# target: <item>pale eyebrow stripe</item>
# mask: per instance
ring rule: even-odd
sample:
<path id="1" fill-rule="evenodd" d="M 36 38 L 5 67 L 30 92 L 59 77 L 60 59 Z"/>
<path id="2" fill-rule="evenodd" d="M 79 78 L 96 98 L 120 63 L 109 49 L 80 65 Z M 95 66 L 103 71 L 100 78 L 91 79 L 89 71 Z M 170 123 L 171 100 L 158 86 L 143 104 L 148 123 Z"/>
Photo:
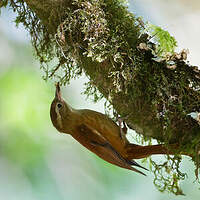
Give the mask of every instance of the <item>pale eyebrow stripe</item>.
<path id="1" fill-rule="evenodd" d="M 63 127 L 62 123 L 62 119 L 57 106 L 56 104 L 55 111 L 57 115 L 57 122 L 59 126 L 59 128 L 62 128 Z"/>

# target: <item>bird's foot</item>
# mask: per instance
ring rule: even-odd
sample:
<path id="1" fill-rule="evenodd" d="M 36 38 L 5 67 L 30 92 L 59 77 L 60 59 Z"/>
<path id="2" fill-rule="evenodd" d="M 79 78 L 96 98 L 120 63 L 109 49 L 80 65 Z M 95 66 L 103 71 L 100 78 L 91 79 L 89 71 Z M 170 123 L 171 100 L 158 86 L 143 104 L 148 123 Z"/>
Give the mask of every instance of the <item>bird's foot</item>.
<path id="1" fill-rule="evenodd" d="M 118 117 L 117 120 L 119 125 L 121 137 L 122 139 L 124 134 L 125 136 L 127 133 L 127 128 L 126 124 L 124 120 L 124 118 Z M 123 122 L 123 126 L 122 128 L 122 124 Z"/>

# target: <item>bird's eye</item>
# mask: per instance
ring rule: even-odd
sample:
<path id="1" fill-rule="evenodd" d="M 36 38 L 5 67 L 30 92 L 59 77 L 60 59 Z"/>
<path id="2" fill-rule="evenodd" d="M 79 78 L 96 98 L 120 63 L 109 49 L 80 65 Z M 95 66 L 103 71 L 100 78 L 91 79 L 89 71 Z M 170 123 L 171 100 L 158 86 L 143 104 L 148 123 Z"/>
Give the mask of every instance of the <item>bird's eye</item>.
<path id="1" fill-rule="evenodd" d="M 62 105 L 61 103 L 58 103 L 57 106 L 59 109 L 63 106 Z"/>

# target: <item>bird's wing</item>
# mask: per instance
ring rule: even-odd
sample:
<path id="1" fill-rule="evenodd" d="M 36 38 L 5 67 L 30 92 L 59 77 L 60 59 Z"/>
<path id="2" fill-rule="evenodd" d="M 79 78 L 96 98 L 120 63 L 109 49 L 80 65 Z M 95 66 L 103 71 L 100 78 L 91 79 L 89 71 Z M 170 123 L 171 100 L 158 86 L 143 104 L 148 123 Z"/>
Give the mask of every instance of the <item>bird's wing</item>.
<path id="1" fill-rule="evenodd" d="M 92 110 L 88 110 L 84 109 L 82 110 L 78 110 L 78 112 L 81 116 L 82 114 L 83 122 L 83 123 L 98 134 L 103 137 L 118 151 L 122 153 L 123 149 L 124 151 L 124 147 L 128 142 L 128 141 L 125 135 L 125 133 L 123 133 L 123 129 L 121 133 L 120 131 L 120 127 L 111 119 L 107 116 L 101 113 Z"/>
<path id="2" fill-rule="evenodd" d="M 109 134 L 109 135 L 117 138 L 120 137 L 120 129 L 118 125 L 111 119 L 106 115 L 99 112 L 87 109 L 82 109 L 77 111 L 82 114 L 84 117 L 84 123 L 90 126 L 90 127 L 94 127 L 95 125 L 95 129 L 102 133 L 100 134 L 103 135 L 105 131 L 105 135 L 108 131 L 108 130 L 112 130 Z M 92 126 L 90 125 L 91 123 L 92 125 Z"/>
<path id="3" fill-rule="evenodd" d="M 132 165 L 146 169 L 144 168 L 134 161 L 131 161 L 126 159 L 121 156 L 119 152 L 117 152 L 109 142 L 100 134 L 97 131 L 85 124 L 80 124 L 82 125 L 77 126 L 77 136 L 75 135 L 71 135 L 84 146 L 97 155 L 101 158 L 110 163 L 118 166 L 124 168 L 137 172 L 141 174 L 145 175 L 144 173 L 132 167 Z"/>

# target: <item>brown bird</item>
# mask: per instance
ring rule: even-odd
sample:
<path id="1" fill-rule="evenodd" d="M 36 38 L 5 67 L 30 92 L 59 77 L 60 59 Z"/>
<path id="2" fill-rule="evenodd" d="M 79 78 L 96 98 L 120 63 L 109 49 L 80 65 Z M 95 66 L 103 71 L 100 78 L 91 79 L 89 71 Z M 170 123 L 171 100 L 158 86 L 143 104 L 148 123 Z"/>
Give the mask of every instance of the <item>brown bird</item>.
<path id="1" fill-rule="evenodd" d="M 143 146 L 132 144 L 127 140 L 125 135 L 126 133 L 125 128 L 121 129 L 116 123 L 107 116 L 101 113 L 91 110 L 85 109 L 77 110 L 73 108 L 64 101 L 61 94 L 59 83 L 57 83 L 55 97 L 51 105 L 50 114 L 51 120 L 55 128 L 60 132 L 64 133 L 69 134 L 81 144 L 101 158 L 110 163 L 145 175 L 144 173 L 134 168 L 133 165 L 147 170 L 132 159 L 144 158 L 149 156 L 153 154 L 167 154 L 168 150 L 162 145 L 157 145 Z"/>

